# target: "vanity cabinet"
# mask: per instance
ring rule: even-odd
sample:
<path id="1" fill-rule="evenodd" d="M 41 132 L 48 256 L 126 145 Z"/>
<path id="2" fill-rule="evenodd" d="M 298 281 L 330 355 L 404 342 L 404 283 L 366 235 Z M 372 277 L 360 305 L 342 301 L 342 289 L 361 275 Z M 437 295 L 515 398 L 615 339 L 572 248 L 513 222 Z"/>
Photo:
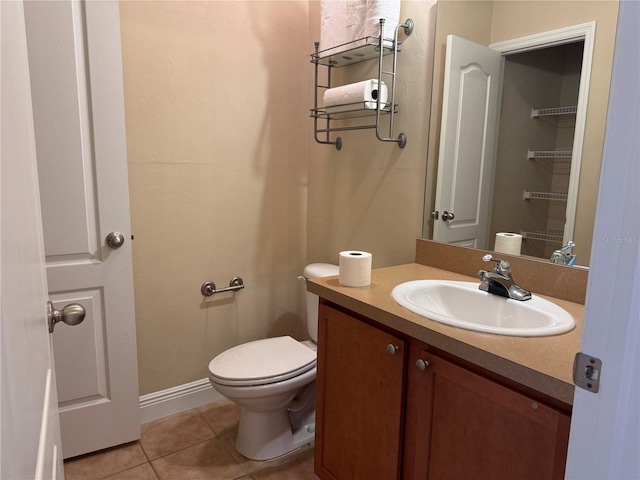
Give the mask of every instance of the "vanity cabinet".
<path id="1" fill-rule="evenodd" d="M 531 397 L 457 365 L 416 345 L 411 352 L 409 362 L 404 461 L 404 479 L 563 479 L 567 453 L 570 419 L 568 414 L 546 405 Z"/>
<path id="2" fill-rule="evenodd" d="M 317 373 L 315 472 L 323 480 L 394 480 L 400 478 L 404 403 L 404 382 L 407 353 L 407 342 L 397 336 L 375 327 L 355 317 L 320 303 L 319 312 Z"/>
<path id="3" fill-rule="evenodd" d="M 315 472 L 323 480 L 366 480 L 517 479 L 563 479 L 570 426 L 569 407 L 563 408 L 544 403 L 534 394 L 493 378 L 470 365 L 465 365 L 421 342 L 384 329 L 368 319 L 321 302 L 319 319 Z"/>

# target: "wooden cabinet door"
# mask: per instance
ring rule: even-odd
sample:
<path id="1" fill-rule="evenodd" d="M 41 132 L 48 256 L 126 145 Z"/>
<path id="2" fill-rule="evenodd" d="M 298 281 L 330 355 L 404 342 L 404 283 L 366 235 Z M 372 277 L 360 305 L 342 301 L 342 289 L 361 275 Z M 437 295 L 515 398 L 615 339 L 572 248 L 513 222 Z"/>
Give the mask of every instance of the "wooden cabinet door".
<path id="1" fill-rule="evenodd" d="M 457 480 L 536 479 L 563 479 L 568 443 L 570 420 L 568 415 L 495 382 L 453 364 L 433 354 L 418 350 L 411 358 L 408 376 L 407 408 L 404 479 Z M 424 371 L 418 370 L 414 364 L 419 359 L 429 363 Z"/>
<path id="2" fill-rule="evenodd" d="M 405 341 L 324 304 L 320 304 L 317 375 L 316 439 L 315 470 L 317 475 L 326 480 L 370 480 L 379 479 L 390 480 L 399 479 L 401 458 L 404 375 L 407 353 Z M 398 348 L 394 355 L 388 352 L 389 344 Z"/>

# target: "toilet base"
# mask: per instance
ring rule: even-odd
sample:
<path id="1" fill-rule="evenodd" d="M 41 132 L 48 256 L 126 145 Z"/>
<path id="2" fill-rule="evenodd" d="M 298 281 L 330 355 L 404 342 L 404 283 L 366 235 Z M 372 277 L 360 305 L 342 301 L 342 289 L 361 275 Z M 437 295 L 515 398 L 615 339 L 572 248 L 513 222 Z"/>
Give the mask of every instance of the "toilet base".
<path id="1" fill-rule="evenodd" d="M 315 436 L 315 412 L 310 413 L 299 425 L 296 429 L 292 430 L 288 410 L 261 412 L 252 411 L 243 407 L 235 446 L 237 451 L 244 456 L 253 460 L 269 460 L 286 454 L 314 440 Z"/>

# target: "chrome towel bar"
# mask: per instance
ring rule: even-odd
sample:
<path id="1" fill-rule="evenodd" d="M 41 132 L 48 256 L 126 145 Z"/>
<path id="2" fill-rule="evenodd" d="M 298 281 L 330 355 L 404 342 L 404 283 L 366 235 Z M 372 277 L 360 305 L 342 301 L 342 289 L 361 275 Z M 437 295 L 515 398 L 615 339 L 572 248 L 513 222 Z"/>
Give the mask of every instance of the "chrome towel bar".
<path id="1" fill-rule="evenodd" d="M 244 283 L 241 277 L 233 277 L 230 281 L 228 287 L 217 289 L 214 282 L 208 281 L 202 284 L 201 289 L 201 293 L 205 296 L 209 297 L 215 294 L 230 291 L 236 291 L 244 288 Z"/>

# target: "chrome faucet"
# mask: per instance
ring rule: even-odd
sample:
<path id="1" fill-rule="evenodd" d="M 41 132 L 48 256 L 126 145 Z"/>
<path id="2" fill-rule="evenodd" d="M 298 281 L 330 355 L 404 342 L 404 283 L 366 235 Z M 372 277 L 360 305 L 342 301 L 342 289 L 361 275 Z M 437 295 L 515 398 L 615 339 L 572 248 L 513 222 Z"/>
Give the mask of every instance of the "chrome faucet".
<path id="1" fill-rule="evenodd" d="M 569 241 L 567 245 L 558 250 L 555 250 L 550 258 L 551 263 L 572 266 L 576 259 L 576 255 L 572 253 L 571 249 L 576 245 L 573 241 Z"/>
<path id="2" fill-rule="evenodd" d="M 508 298 L 523 301 L 531 299 L 531 293 L 517 285 L 511 276 L 511 269 L 510 265 L 507 261 L 493 258 L 491 254 L 486 254 L 482 259 L 486 262 L 492 261 L 496 262 L 495 268 L 493 272 L 482 270 L 478 271 L 478 276 L 482 281 L 478 288 L 481 290 Z"/>

